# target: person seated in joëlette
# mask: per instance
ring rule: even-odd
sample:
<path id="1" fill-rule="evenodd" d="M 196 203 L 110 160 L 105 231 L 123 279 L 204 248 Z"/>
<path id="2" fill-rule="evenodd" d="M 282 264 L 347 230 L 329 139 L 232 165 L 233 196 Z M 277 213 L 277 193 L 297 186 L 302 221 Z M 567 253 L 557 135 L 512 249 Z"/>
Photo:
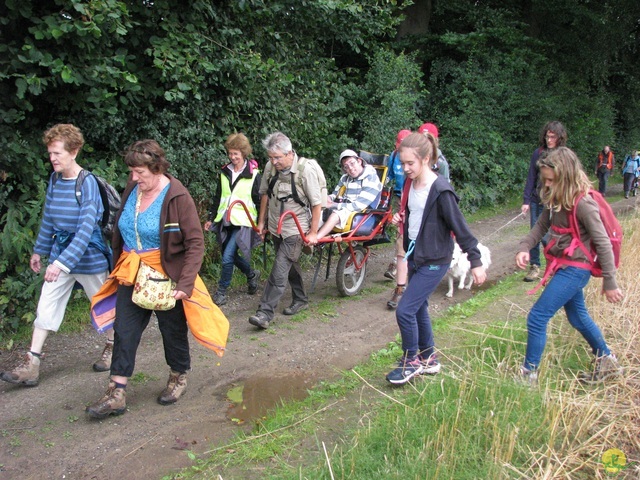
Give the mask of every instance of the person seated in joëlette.
<path id="1" fill-rule="evenodd" d="M 347 149 L 340 154 L 339 164 L 344 173 L 335 188 L 332 194 L 328 196 L 327 209 L 330 213 L 318 232 L 318 239 L 327 236 L 336 227 L 343 229 L 352 213 L 362 211 L 369 207 L 376 207 L 379 200 L 383 186 L 374 167 L 368 164 L 353 150 Z"/>

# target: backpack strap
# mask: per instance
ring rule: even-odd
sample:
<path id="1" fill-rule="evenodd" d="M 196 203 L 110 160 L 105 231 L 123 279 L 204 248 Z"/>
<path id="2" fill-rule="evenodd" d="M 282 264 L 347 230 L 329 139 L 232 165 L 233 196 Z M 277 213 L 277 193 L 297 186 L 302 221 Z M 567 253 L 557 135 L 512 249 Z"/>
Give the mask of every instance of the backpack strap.
<path id="1" fill-rule="evenodd" d="M 543 276 L 539 283 L 532 289 L 526 292 L 530 295 L 534 294 L 543 286 L 547 283 L 548 279 L 562 266 L 569 266 L 586 269 L 590 269 L 594 259 L 589 250 L 580 239 L 580 231 L 577 216 L 577 207 L 579 202 L 585 195 L 580 193 L 576 198 L 573 208 L 569 212 L 569 227 L 565 228 L 551 225 L 551 229 L 558 234 L 570 234 L 572 239 L 569 245 L 563 252 L 562 257 L 553 256 L 549 253 L 550 249 L 554 247 L 557 242 L 552 238 L 547 244 L 544 249 L 544 254 L 547 261 L 545 271 Z M 589 264 L 572 260 L 570 258 L 578 247 L 579 247 L 589 260 Z"/>
<path id="2" fill-rule="evenodd" d="M 308 207 L 300 198 L 298 194 L 295 181 L 296 179 L 295 175 L 290 171 L 291 190 L 291 194 L 286 196 L 287 197 L 277 198 L 281 202 L 285 202 L 292 199 L 297 203 L 304 208 Z M 277 172 L 270 177 L 268 184 L 267 194 L 269 198 L 272 198 L 274 189 L 278 179 L 279 172 Z"/>
<path id="3" fill-rule="evenodd" d="M 91 175 L 91 173 L 84 169 L 82 169 L 79 173 L 76 179 L 75 192 L 76 200 L 79 206 L 80 205 L 81 205 L 82 190 L 82 186 L 84 181 L 87 176 Z"/>

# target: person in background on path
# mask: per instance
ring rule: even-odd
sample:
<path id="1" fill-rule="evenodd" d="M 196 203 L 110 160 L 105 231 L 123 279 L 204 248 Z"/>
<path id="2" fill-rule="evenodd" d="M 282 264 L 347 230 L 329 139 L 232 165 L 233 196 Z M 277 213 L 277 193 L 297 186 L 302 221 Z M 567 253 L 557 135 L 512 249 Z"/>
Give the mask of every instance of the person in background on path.
<path id="1" fill-rule="evenodd" d="M 523 270 L 527 266 L 531 248 L 540 241 L 552 226 L 569 231 L 569 220 L 571 212 L 575 208 L 580 231 L 580 240 L 587 245 L 591 242 L 595 247 L 603 274 L 603 291 L 608 301 L 614 303 L 623 300 L 623 294 L 616 282 L 616 272 L 612 247 L 600 217 L 598 204 L 588 193 L 592 186 L 576 154 L 567 147 L 558 147 L 539 161 L 540 175 L 542 186 L 540 197 L 545 208 L 534 227 L 521 242 L 516 257 L 516 265 Z M 584 268 L 572 266 L 557 269 L 529 313 L 527 319 L 527 344 L 524 362 L 520 369 L 521 378 L 531 384 L 537 382 L 537 372 L 546 342 L 548 322 L 560 308 L 564 308 L 568 321 L 588 342 L 595 357 L 595 371 L 581 375 L 581 379 L 588 383 L 600 381 L 622 373 L 617 360 L 608 347 L 599 328 L 590 316 L 585 303 L 583 289 L 591 278 L 590 261 L 580 248 L 576 248 L 569 260 L 584 264 Z M 572 242 L 571 233 L 559 233 L 554 229 L 551 233 L 557 240 L 548 253 L 553 256 L 564 257 L 564 249 Z M 577 205 L 576 200 L 579 195 L 584 195 Z"/>
<path id="2" fill-rule="evenodd" d="M 623 176 L 623 186 L 625 198 L 629 198 L 630 191 L 633 191 L 633 196 L 636 196 L 636 188 L 633 189 L 634 183 L 640 174 L 640 156 L 638 156 L 638 152 L 634 150 L 631 154 L 626 157 L 622 170 Z"/>
<path id="3" fill-rule="evenodd" d="M 605 146 L 603 150 L 598 155 L 596 165 L 596 173 L 598 180 L 598 191 L 604 196 L 606 196 L 607 185 L 609 176 L 612 175 L 615 164 L 615 157 L 613 152 L 610 148 L 610 146 Z"/>
<path id="4" fill-rule="evenodd" d="M 349 218 L 353 213 L 360 212 L 369 207 L 375 208 L 379 202 L 382 189 L 382 184 L 374 167 L 368 164 L 353 150 L 347 149 L 341 153 L 339 163 L 343 173 L 332 194 L 328 196 L 327 209 L 329 216 L 319 229 L 317 237 L 321 238 L 330 234 L 334 227 L 344 229 Z"/>
<path id="5" fill-rule="evenodd" d="M 249 318 L 249 323 L 262 329 L 267 329 L 275 314 L 276 309 L 288 282 L 292 291 L 292 304 L 283 310 L 284 315 L 293 315 L 308 307 L 308 298 L 304 287 L 301 268 L 299 262 L 304 242 L 293 219 L 289 216 L 283 222 L 281 234 L 276 234 L 281 213 L 289 209 L 294 212 L 311 245 L 317 243 L 318 228 L 321 217 L 322 203 L 323 198 L 318 175 L 312 167 L 299 170 L 299 163 L 305 160 L 294 151 L 290 139 L 281 132 L 274 132 L 264 139 L 263 144 L 270 161 L 266 164 L 259 191 L 261 196 L 258 224 L 259 231 L 264 235 L 268 227 L 274 241 L 275 260 L 264 290 L 257 312 Z M 300 205 L 294 198 L 292 188 L 296 188 L 296 195 L 305 206 Z"/>
<path id="6" fill-rule="evenodd" d="M 523 215 L 530 214 L 530 226 L 532 229 L 543 210 L 543 206 L 540 200 L 539 193 L 540 188 L 538 162 L 540 156 L 560 146 L 565 146 L 567 141 L 567 133 L 563 124 L 558 121 L 550 121 L 540 130 L 539 145 L 531 155 L 528 173 L 523 195 L 523 203 L 521 207 L 521 212 Z M 526 282 L 533 282 L 539 277 L 541 263 L 540 242 L 533 247 L 529 253 L 529 271 L 523 280 Z"/>
<path id="7" fill-rule="evenodd" d="M 133 375 L 137 350 L 143 333 L 149 323 L 153 310 L 138 306 L 132 299 L 139 264 L 143 262 L 176 283 L 171 294 L 176 300 L 174 308 L 155 311 L 164 349 L 165 359 L 170 369 L 167 385 L 157 398 L 158 403 L 165 405 L 177 402 L 187 388 L 187 373 L 191 368 L 188 335 L 187 316 L 194 314 L 200 309 L 208 311 L 209 316 L 216 307 L 211 300 L 204 284 L 198 275 L 204 255 L 204 236 L 194 201 L 188 191 L 179 180 L 167 173 L 170 166 L 164 151 L 154 139 L 136 141 L 125 150 L 124 160 L 130 172 L 129 180 L 122 197 L 122 204 L 117 216 L 112 240 L 115 268 L 96 297 L 115 295 L 115 341 L 108 388 L 101 398 L 86 408 L 86 413 L 91 417 L 100 419 L 126 412 L 126 389 L 129 378 Z"/>
<path id="8" fill-rule="evenodd" d="M 462 250 L 467 253 L 475 283 L 481 285 L 486 279 L 486 273 L 481 261 L 481 254 L 477 246 L 478 242 L 471 232 L 458 206 L 458 199 L 449 182 L 432 169 L 437 160 L 437 140 L 428 132 L 424 134 L 414 133 L 405 138 L 400 145 L 400 155 L 406 177 L 400 211 L 393 216 L 392 223 L 403 229 L 404 247 L 407 254 L 409 282 L 397 308 L 396 316 L 402 339 L 403 354 L 396 369 L 387 374 L 386 380 L 398 386 L 423 373 L 436 375 L 441 367 L 436 354 L 432 327 L 428 310 L 429 298 L 447 272 L 451 262 L 454 248 L 453 232 Z"/>
<path id="9" fill-rule="evenodd" d="M 227 290 L 231 283 L 234 265 L 247 277 L 247 293 L 251 295 L 257 293 L 260 271 L 251 269 L 251 250 L 260 243 L 260 238 L 253 229 L 250 221 L 257 222 L 257 206 L 260 202 L 259 189 L 261 178 L 256 160 L 250 158 L 252 149 L 247 137 L 241 133 L 231 134 L 226 140 L 225 147 L 230 162 L 222 167 L 217 189 L 210 208 L 208 221 L 204 225 L 205 230 L 215 232 L 221 249 L 221 274 L 213 301 L 220 307 L 228 302 Z M 229 221 L 227 218 L 229 205 L 236 200 L 241 200 L 249 211 L 250 219 L 241 205 L 237 204 L 231 211 Z"/>
<path id="10" fill-rule="evenodd" d="M 439 132 L 438 128 L 435 124 L 431 123 L 423 123 L 418 129 L 418 133 L 424 134 L 427 132 L 431 134 L 435 138 L 438 143 L 438 157 L 437 161 L 434 165 L 433 169 L 439 174 L 445 177 L 445 179 L 450 183 L 450 178 L 449 165 L 445 157 L 439 147 Z"/>
<path id="11" fill-rule="evenodd" d="M 387 181 L 393 184 L 393 195 L 392 209 L 397 210 L 399 203 L 405 178 L 403 169 L 399 154 L 399 146 L 403 139 L 412 133 L 411 130 L 403 129 L 398 132 L 396 139 L 394 151 L 389 155 L 388 166 Z M 401 277 L 406 279 L 406 265 L 400 260 L 404 257 L 403 242 L 401 233 L 399 230 L 396 235 L 395 250 L 395 256 L 392 262 L 390 263 L 384 276 L 392 280 L 396 280 L 396 275 L 400 275 Z M 393 306 L 388 308 L 395 308 L 397 305 L 397 299 Z M 401 291 L 397 297 L 401 296 Z"/>
<path id="12" fill-rule="evenodd" d="M 80 283 L 89 299 L 98 291 L 107 277 L 109 265 L 105 254 L 107 248 L 103 240 L 99 222 L 102 217 L 103 205 L 96 179 L 91 175 L 87 176 L 81 186 L 82 196 L 79 204 L 76 195 L 76 180 L 82 168 L 75 160 L 84 145 L 84 138 L 79 128 L 70 124 L 57 124 L 45 132 L 42 139 L 47 148 L 53 171 L 47 188 L 42 220 L 29 267 L 38 274 L 44 265 L 41 257 L 48 257 L 30 348 L 22 363 L 13 370 L 0 373 L 0 379 L 10 383 L 36 387 L 39 381 L 39 373 L 44 344 L 49 333 L 59 331 L 75 282 Z M 107 333 L 107 342 L 100 360 L 93 364 L 94 371 L 107 371 L 110 366 L 114 334 L 111 328 Z"/>

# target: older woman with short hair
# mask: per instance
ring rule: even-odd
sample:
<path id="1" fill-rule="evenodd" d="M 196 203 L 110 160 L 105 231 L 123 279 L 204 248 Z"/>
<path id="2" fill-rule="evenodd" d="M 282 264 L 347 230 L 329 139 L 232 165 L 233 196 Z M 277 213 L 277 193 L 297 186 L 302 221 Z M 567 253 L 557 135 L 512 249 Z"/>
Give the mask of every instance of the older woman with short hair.
<path id="1" fill-rule="evenodd" d="M 84 137 L 79 128 L 71 124 L 57 124 L 46 131 L 42 139 L 47 148 L 50 162 L 53 168 L 46 194 L 43 217 L 30 262 L 30 268 L 38 274 L 45 266 L 44 280 L 37 309 L 30 348 L 20 365 L 10 371 L 0 372 L 0 379 L 10 383 L 26 386 L 36 386 L 39 382 L 39 375 L 44 345 L 49 333 L 58 331 L 64 317 L 66 307 L 76 282 L 81 284 L 89 298 L 100 289 L 108 274 L 107 248 L 102 238 L 99 221 L 102 217 L 103 207 L 97 182 L 90 174 L 78 185 L 78 180 L 82 167 L 75 161 L 84 144 Z M 95 371 L 105 371 L 109 369 L 113 342 L 113 331 L 108 329 L 106 345 L 101 359 L 92 365 Z M 41 257 L 47 257 L 48 262 L 44 262 Z"/>
<path id="2" fill-rule="evenodd" d="M 175 403 L 185 391 L 187 373 L 191 366 L 189 348 L 187 318 L 183 302 L 197 293 L 196 281 L 204 253 L 204 238 L 194 201 L 182 183 L 167 172 L 170 165 L 165 156 L 165 152 L 155 140 L 140 140 L 127 147 L 124 160 L 130 171 L 129 181 L 122 198 L 122 207 L 117 217 L 112 243 L 116 266 L 104 289 L 115 288 L 115 340 L 109 385 L 104 397 L 85 409 L 90 417 L 104 418 L 112 414 L 122 414 L 126 409 L 126 388 L 128 379 L 133 374 L 136 354 L 142 334 L 149 322 L 153 310 L 140 307 L 131 300 L 135 285 L 121 280 L 129 257 L 134 252 L 140 256 L 140 260 L 169 277 L 176 284 L 171 294 L 176 300 L 175 306 L 169 310 L 155 311 L 163 341 L 166 361 L 170 368 L 169 381 L 157 400 L 162 405 Z"/>
<path id="3" fill-rule="evenodd" d="M 252 159 L 252 147 L 246 136 L 241 133 L 230 134 L 225 143 L 229 163 L 222 166 L 218 186 L 209 211 L 209 220 L 204 224 L 204 229 L 216 232 L 221 252 L 221 273 L 217 290 L 214 296 L 214 302 L 219 306 L 225 305 L 228 300 L 227 291 L 231 283 L 234 265 L 247 277 L 247 293 L 251 295 L 257 293 L 260 271 L 251 269 L 251 250 L 261 242 L 261 238 L 253 231 L 251 221 L 256 222 L 260 200 L 259 189 L 261 177 L 256 160 Z M 236 204 L 228 213 L 229 206 L 236 200 L 242 201 L 248 210 L 249 216 L 240 204 Z"/>

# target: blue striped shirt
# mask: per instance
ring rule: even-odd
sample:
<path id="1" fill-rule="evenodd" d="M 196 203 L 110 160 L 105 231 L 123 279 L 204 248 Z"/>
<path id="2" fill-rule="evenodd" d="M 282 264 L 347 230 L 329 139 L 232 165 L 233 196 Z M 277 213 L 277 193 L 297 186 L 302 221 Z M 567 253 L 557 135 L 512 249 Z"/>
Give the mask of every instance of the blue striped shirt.
<path id="1" fill-rule="evenodd" d="M 75 192 L 76 178 L 68 179 L 60 177 L 54 182 L 55 171 L 50 178 L 45 201 L 43 217 L 33 253 L 49 257 L 49 263 L 53 263 L 67 273 L 80 274 L 90 274 L 101 273 L 108 269 L 107 259 L 102 251 L 94 244 L 97 240 L 101 241 L 100 227 L 98 223 L 102 216 L 103 207 L 97 182 L 93 176 L 87 176 L 81 186 L 81 205 L 77 202 Z M 60 240 L 67 233 L 73 235 L 67 245 L 61 245 Z"/>
<path id="2" fill-rule="evenodd" d="M 345 190 L 341 198 L 346 202 L 339 205 L 339 209 L 348 211 L 357 212 L 361 211 L 370 206 L 373 208 L 377 207 L 382 189 L 382 184 L 374 167 L 367 164 L 359 177 L 353 178 L 347 174 L 343 174 L 330 197 L 334 202 L 343 186 Z"/>

